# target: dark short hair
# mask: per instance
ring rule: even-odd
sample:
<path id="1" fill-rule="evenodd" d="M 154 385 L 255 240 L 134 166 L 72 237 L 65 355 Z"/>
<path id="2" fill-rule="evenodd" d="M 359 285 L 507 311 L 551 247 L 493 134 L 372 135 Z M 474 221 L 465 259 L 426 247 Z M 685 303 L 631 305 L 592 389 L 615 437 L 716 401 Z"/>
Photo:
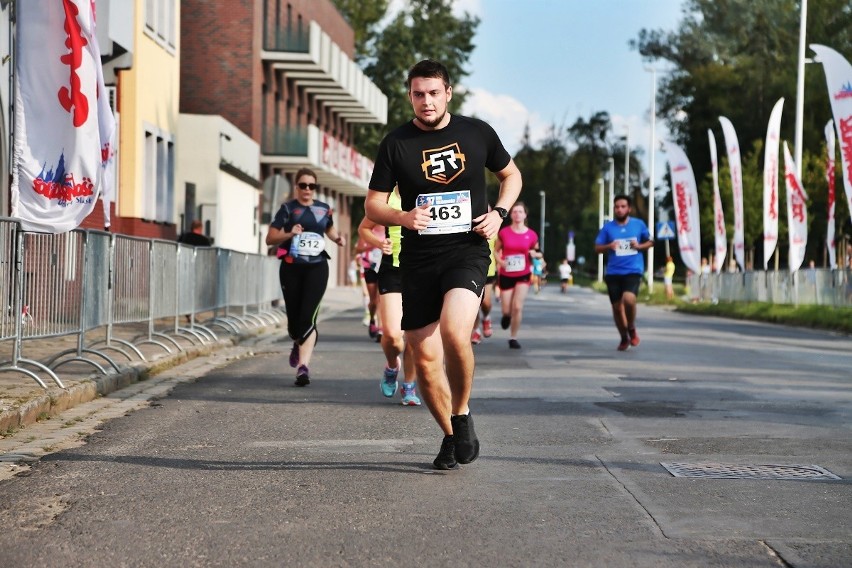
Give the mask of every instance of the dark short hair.
<path id="1" fill-rule="evenodd" d="M 305 167 L 298 169 L 293 179 L 294 183 L 298 181 L 302 176 L 307 175 L 311 176 L 316 180 L 318 179 L 317 175 L 312 169 Z"/>
<path id="2" fill-rule="evenodd" d="M 618 201 L 622 200 L 626 201 L 629 207 L 632 206 L 632 199 L 627 195 L 623 194 L 619 194 L 614 196 L 613 200 L 613 204 Z"/>
<path id="3" fill-rule="evenodd" d="M 406 81 L 406 88 L 410 90 L 412 80 L 415 78 L 438 78 L 443 81 L 445 88 L 449 88 L 451 84 L 450 76 L 446 67 L 439 62 L 428 59 L 424 59 L 413 66 L 409 69 Z"/>

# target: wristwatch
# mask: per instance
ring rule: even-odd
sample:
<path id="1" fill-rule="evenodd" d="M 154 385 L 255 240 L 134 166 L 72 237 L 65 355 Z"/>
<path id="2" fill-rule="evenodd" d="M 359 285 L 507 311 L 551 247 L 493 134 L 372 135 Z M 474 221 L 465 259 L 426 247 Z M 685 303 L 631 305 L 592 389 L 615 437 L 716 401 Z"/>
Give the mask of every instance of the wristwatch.
<path id="1" fill-rule="evenodd" d="M 505 219 L 508 215 L 508 211 L 505 209 L 501 207 L 496 207 L 492 208 L 497 212 L 501 219 Z"/>

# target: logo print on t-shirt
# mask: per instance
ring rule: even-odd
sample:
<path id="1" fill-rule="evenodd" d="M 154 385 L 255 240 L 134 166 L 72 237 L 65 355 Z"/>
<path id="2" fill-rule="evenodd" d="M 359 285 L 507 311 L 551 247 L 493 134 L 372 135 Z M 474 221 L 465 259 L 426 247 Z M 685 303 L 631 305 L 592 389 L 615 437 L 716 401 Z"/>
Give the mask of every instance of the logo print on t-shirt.
<path id="1" fill-rule="evenodd" d="M 465 156 L 460 150 L 458 143 L 454 143 L 437 149 L 432 149 L 423 151 L 423 162 L 421 165 L 422 170 L 428 180 L 443 184 L 448 184 L 464 171 Z"/>
<path id="2" fill-rule="evenodd" d="M 310 206 L 310 209 L 314 215 L 317 222 L 321 221 L 325 216 L 327 211 L 325 208 L 316 206 Z"/>

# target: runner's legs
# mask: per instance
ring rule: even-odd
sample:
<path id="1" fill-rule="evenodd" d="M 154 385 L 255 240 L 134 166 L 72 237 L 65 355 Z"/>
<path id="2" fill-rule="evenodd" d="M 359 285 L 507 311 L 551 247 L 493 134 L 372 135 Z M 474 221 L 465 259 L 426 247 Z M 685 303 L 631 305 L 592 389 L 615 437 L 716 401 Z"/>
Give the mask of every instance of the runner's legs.
<path id="1" fill-rule="evenodd" d="M 451 401 L 451 393 L 447 377 L 444 371 L 444 353 L 440 333 L 439 322 L 436 321 L 424 327 L 412 330 L 406 330 L 405 335 L 406 343 L 411 346 L 420 393 L 432 415 L 445 435 L 452 435 L 452 429 L 450 418 L 452 408 Z"/>
<path id="2" fill-rule="evenodd" d="M 452 414 L 462 414 L 468 412 L 468 404 L 472 386 L 474 370 L 474 353 L 469 339 L 480 303 L 480 297 L 470 290 L 455 287 L 445 294 L 440 323 L 447 377 L 452 396 Z"/>
<path id="3" fill-rule="evenodd" d="M 402 314 L 402 297 L 401 293 L 385 293 L 380 296 L 378 312 L 382 325 L 383 332 L 381 344 L 389 368 L 395 368 L 397 364 L 397 358 L 402 354 L 405 344 L 402 330 L 400 325 Z M 406 373 L 406 380 L 408 376 Z"/>
<path id="4" fill-rule="evenodd" d="M 510 337 L 516 338 L 520 327 L 523 315 L 523 306 L 529 290 L 529 285 L 526 283 L 518 282 L 515 286 L 511 302 L 511 316 Z"/>

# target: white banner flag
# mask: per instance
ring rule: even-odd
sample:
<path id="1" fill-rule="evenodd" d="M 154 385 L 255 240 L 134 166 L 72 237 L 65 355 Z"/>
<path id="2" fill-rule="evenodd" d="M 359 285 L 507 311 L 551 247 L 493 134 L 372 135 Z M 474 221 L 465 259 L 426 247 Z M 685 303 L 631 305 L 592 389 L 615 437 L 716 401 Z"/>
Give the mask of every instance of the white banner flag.
<path id="1" fill-rule="evenodd" d="M 17 45 L 15 99 L 15 129 L 12 190 L 12 214 L 20 219 L 24 230 L 57 233 L 77 228 L 95 206 L 102 178 L 102 147 L 97 95 L 105 94 L 99 84 L 100 55 L 94 28 L 93 2 L 89 0 L 28 0 L 17 4 Z"/>
<path id="2" fill-rule="evenodd" d="M 664 145 L 671 172 L 676 220 L 677 235 L 681 258 L 686 266 L 696 274 L 701 272 L 701 251 L 700 231 L 698 211 L 697 187 L 692 167 L 686 155 L 681 148 L 665 141 Z"/>
<path id="3" fill-rule="evenodd" d="M 714 223 L 715 245 L 714 269 L 717 274 L 722 271 L 726 257 L 727 251 L 727 241 L 726 230 L 723 211 L 718 182 L 718 167 L 717 148 L 714 135 L 710 129 L 708 129 L 708 136 L 710 148 L 713 186 L 714 196 Z"/>
<path id="4" fill-rule="evenodd" d="M 816 44 L 810 44 L 811 49 L 817 54 L 818 61 L 822 63 L 825 72 L 828 91 L 833 116 L 839 135 L 841 162 L 841 168 L 850 217 L 852 219 L 852 65 L 838 52 L 828 47 Z"/>
<path id="5" fill-rule="evenodd" d="M 791 156 L 786 141 L 784 147 L 785 173 L 789 235 L 789 253 L 788 262 L 790 271 L 795 272 L 800 268 L 804 260 L 805 250 L 807 242 L 807 209 L 806 205 L 807 195 L 796 173 L 796 166 Z"/>
<path id="6" fill-rule="evenodd" d="M 110 203 L 115 201 L 115 191 L 117 163 L 116 146 L 116 120 L 110 105 L 109 96 L 106 90 L 103 75 L 103 66 L 97 65 L 97 82 L 99 91 L 98 104 L 98 120 L 101 151 L 102 176 L 100 190 L 104 219 L 104 225 L 107 230 L 111 224 Z"/>
<path id="7" fill-rule="evenodd" d="M 826 169 L 826 180 L 828 189 L 827 198 L 827 204 L 828 216 L 827 221 L 826 244 L 828 252 L 830 269 L 837 269 L 835 233 L 836 229 L 835 212 L 836 203 L 835 190 L 835 133 L 833 120 L 829 120 L 825 127 L 825 133 L 827 150 Z"/>
<path id="8" fill-rule="evenodd" d="M 771 113 L 768 124 L 765 144 L 764 165 L 763 218 L 764 234 L 764 245 L 763 249 L 764 269 L 768 269 L 769 260 L 776 248 L 778 239 L 778 210 L 779 206 L 778 193 L 778 163 L 780 136 L 780 126 L 784 100 L 783 96 L 775 105 Z"/>
<path id="9" fill-rule="evenodd" d="M 741 270 L 745 271 L 744 258 L 744 252 L 745 248 L 744 239 L 743 187 L 742 182 L 741 160 L 738 139 L 731 121 L 722 115 L 719 119 L 721 123 L 726 144 L 728 161 L 732 183 L 734 218 L 734 257 Z"/>

